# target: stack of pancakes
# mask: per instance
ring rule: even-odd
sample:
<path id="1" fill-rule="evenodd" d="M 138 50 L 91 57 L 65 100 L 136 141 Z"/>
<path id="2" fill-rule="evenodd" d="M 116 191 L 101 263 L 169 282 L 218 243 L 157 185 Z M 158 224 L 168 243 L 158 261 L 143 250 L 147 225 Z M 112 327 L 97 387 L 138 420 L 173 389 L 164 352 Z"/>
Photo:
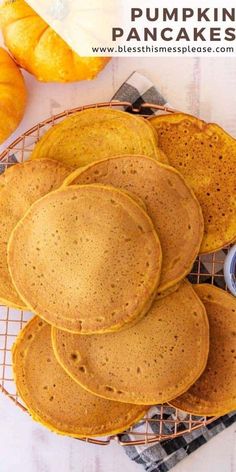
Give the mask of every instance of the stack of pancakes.
<path id="1" fill-rule="evenodd" d="M 191 285 L 186 279 L 198 254 L 218 250 L 236 239 L 234 186 L 235 180 L 236 142 L 216 125 L 207 125 L 194 117 L 179 115 L 157 117 L 149 121 L 123 112 L 109 109 L 90 109 L 68 118 L 48 131 L 37 144 L 29 161 L 9 168 L 0 178 L 0 253 L 0 300 L 8 306 L 31 310 L 35 315 L 19 335 L 13 348 L 13 368 L 18 391 L 33 417 L 53 431 L 76 437 L 107 435 L 123 431 L 144 415 L 150 405 L 168 402 L 180 409 L 198 415 L 219 415 L 236 408 L 236 300 L 226 292 L 209 285 Z"/>

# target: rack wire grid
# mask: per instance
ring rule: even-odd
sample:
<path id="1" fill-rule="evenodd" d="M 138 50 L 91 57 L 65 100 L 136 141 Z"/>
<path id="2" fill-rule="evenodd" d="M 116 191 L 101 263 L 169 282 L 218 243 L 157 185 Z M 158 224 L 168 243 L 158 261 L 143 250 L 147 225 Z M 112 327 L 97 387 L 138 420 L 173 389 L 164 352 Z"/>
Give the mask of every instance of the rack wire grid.
<path id="1" fill-rule="evenodd" d="M 154 443 L 166 439 L 171 439 L 196 430 L 210 423 L 217 418 L 211 417 L 198 417 L 180 411 L 168 405 L 160 405 L 152 407 L 146 416 L 127 431 L 119 435 L 99 438 L 84 438 L 83 441 L 99 445 L 108 445 L 113 440 L 124 446 Z M 0 156 L 0 170 L 4 171 L 6 167 L 13 165 L 17 162 L 22 162 L 29 158 L 35 144 L 47 130 L 67 117 L 88 108 L 99 108 L 108 107 L 124 109 L 135 114 L 139 114 L 146 118 L 150 117 L 150 109 L 166 113 L 172 113 L 177 111 L 169 108 L 149 103 L 142 104 L 138 110 L 129 102 L 122 102 L 114 101 L 88 105 L 68 110 L 44 120 L 30 129 L 8 146 Z M 26 408 L 17 393 L 12 371 L 11 348 L 19 332 L 28 320 L 32 317 L 32 313 L 6 307 L 0 305 L 0 390 L 20 408 L 26 412 Z M 223 251 L 199 257 L 196 261 L 189 277 L 192 283 L 203 283 L 207 281 L 214 284 L 217 279 L 217 284 L 226 289 L 223 273 L 221 269 L 229 247 Z M 207 265 L 207 273 L 203 268 Z"/>

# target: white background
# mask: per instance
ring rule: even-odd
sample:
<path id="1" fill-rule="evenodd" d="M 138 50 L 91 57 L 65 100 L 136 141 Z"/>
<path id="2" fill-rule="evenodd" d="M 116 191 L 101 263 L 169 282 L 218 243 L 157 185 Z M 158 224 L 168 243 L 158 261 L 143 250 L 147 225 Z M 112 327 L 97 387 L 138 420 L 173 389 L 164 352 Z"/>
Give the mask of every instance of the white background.
<path id="1" fill-rule="evenodd" d="M 211 121 L 217 121 L 236 137 L 236 60 L 227 58 L 213 59 L 123 59 L 113 60 L 94 82 L 63 85 L 64 84 L 41 84 L 25 73 L 29 93 L 28 104 L 24 120 L 14 136 L 9 141 L 39 121 L 64 109 L 98 101 L 108 100 L 127 77 L 135 70 L 145 74 L 155 83 L 173 106 Z M 116 444 L 106 447 L 99 447 L 85 444 L 75 440 L 57 436 L 34 422 L 0 393 L 0 472 L 79 472 L 141 472 L 144 468 L 131 462 L 122 449 Z M 173 472 L 236 472 L 236 426 L 232 426 L 190 456 L 173 469 Z"/>

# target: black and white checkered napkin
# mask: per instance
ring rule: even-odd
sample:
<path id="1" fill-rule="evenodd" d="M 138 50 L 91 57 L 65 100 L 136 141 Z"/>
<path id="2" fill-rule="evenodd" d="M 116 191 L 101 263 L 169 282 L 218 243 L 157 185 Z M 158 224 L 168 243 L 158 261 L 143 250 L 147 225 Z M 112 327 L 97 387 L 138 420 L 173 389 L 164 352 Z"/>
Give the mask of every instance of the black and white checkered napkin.
<path id="1" fill-rule="evenodd" d="M 210 424 L 202 428 L 172 439 L 167 439 L 155 444 L 140 446 L 126 446 L 124 449 L 128 456 L 137 463 L 142 465 L 147 472 L 167 472 L 175 466 L 179 462 L 203 445 L 216 435 L 230 426 L 236 421 L 236 413 L 231 413 L 216 420 Z M 169 434 L 174 432 L 174 425 L 170 426 L 164 427 L 163 433 Z M 129 435 L 122 435 L 121 439 L 125 441 L 130 439 Z M 164 418 L 166 420 L 175 418 L 167 413 Z M 152 425 L 153 433 L 158 433 L 155 429 L 155 424 L 153 421 Z M 183 421 L 182 428 L 186 430 L 186 424 L 184 424 L 184 414 L 182 415 Z M 151 418 L 155 418 L 155 414 L 153 414 Z M 169 431 L 164 431 L 166 427 Z M 178 426 L 181 427 L 181 422 Z M 138 439 L 141 439 L 140 435 Z"/>
<path id="2" fill-rule="evenodd" d="M 151 103 L 162 106 L 167 107 L 171 107 L 167 101 L 160 93 L 151 81 L 146 77 L 142 75 L 137 72 L 133 72 L 128 78 L 121 86 L 115 94 L 112 99 L 115 101 L 130 102 L 135 109 L 140 109 L 143 103 Z M 160 113 L 159 111 L 155 111 L 151 109 L 145 109 L 145 114 L 150 115 Z M 126 107 L 126 110 L 129 111 L 129 107 Z"/>
<path id="3" fill-rule="evenodd" d="M 134 446 L 128 446 L 124 448 L 128 456 L 138 464 L 142 464 L 147 472 L 167 472 L 179 462 L 226 428 L 236 422 L 236 413 L 231 413 L 220 418 L 205 427 L 172 439 L 168 439 L 154 445 Z M 113 100 L 126 101 L 131 103 L 135 109 L 139 109 L 143 103 L 152 103 L 168 107 L 172 107 L 165 98 L 164 98 L 150 80 L 135 71 L 114 95 Z M 213 283 L 221 288 L 225 288 L 225 283 L 223 275 L 223 267 L 225 256 L 227 251 L 223 250 L 213 255 L 202 256 L 199 261 L 195 262 L 192 272 L 188 279 L 193 283 Z M 168 409 L 165 415 L 166 424 L 168 425 L 168 419 L 173 419 L 173 409 L 168 413 Z M 169 422 L 169 426 L 163 426 L 169 430 L 162 434 L 167 434 L 174 433 L 174 427 Z M 157 407 L 152 410 L 151 418 L 157 418 L 160 413 Z M 155 435 L 159 433 L 155 429 L 155 421 L 149 425 Z M 132 438 L 128 434 L 120 436 L 125 441 Z M 161 113 L 150 109 L 148 114 Z M 184 422 L 185 417 L 183 413 L 182 417 L 183 423 L 183 429 L 186 429 Z M 129 111 L 129 106 L 126 110 Z M 145 115 L 147 111 L 145 108 Z"/>

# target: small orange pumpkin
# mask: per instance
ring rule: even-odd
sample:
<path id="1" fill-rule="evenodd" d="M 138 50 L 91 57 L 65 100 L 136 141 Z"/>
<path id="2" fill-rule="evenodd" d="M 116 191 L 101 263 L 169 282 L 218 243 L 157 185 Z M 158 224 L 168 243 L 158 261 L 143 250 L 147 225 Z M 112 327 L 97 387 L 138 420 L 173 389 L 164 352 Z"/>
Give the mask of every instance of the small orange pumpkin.
<path id="1" fill-rule="evenodd" d="M 19 69 L 6 50 L 0 47 L 0 144 L 4 142 L 13 132 L 16 129 L 23 117 L 26 103 L 26 89 L 23 77 Z"/>
<path id="2" fill-rule="evenodd" d="M 38 80 L 48 82 L 69 82 L 96 78 L 94 77 L 102 70 L 109 60 L 109 58 L 101 57 L 81 57 L 75 53 L 57 33 L 23 0 L 14 0 L 13 2 L 5 1 L 0 8 L 0 25 L 2 29 L 4 39 L 7 47 L 20 65 L 35 76 Z"/>

